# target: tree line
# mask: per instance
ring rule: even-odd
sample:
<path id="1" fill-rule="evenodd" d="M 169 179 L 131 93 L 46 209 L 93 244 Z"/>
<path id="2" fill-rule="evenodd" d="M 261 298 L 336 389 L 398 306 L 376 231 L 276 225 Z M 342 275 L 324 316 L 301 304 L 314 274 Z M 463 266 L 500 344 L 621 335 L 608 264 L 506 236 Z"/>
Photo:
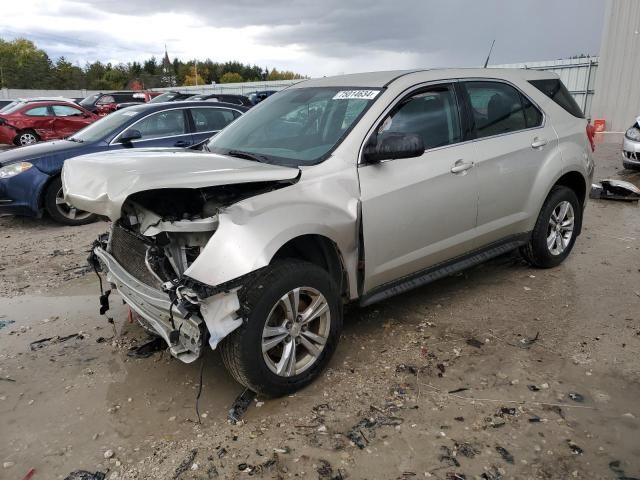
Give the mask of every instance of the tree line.
<path id="1" fill-rule="evenodd" d="M 152 57 L 142 62 L 133 62 L 114 64 L 97 61 L 80 66 L 69 61 L 63 56 L 53 61 L 44 50 L 38 48 L 35 43 L 27 39 L 20 38 L 10 41 L 0 40 L 0 87 L 22 89 L 77 89 L 104 90 L 135 89 L 209 84 L 214 83 L 231 83 L 249 81 L 301 79 L 305 77 L 294 72 L 253 66 L 234 61 L 220 63 L 208 59 L 204 61 L 185 61 L 175 58 L 168 64 L 161 58 Z"/>

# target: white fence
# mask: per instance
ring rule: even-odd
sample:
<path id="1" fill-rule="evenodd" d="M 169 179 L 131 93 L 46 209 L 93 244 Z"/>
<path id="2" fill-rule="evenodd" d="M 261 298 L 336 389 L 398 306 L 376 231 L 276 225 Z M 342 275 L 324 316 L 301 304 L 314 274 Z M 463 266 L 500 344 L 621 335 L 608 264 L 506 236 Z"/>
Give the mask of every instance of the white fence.
<path id="1" fill-rule="evenodd" d="M 549 61 L 530 62 L 498 65 L 490 65 L 491 68 L 523 68 L 550 71 L 558 74 L 563 82 L 574 97 L 587 117 L 590 117 L 593 98 L 595 92 L 594 88 L 599 61 L 599 57 L 585 57 L 587 58 L 568 59 Z"/>

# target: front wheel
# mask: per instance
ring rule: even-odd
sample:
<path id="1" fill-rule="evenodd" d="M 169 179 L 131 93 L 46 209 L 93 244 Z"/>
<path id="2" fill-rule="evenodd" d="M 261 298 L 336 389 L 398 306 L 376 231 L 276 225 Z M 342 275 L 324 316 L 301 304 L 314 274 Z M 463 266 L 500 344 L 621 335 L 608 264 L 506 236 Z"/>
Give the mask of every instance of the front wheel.
<path id="1" fill-rule="evenodd" d="M 51 182 L 47 188 L 44 199 L 44 208 L 54 221 L 62 224 L 74 226 L 88 224 L 96 221 L 97 215 L 92 213 L 80 210 L 69 204 L 65 200 L 63 194 L 62 183 L 60 177 L 56 177 Z"/>
<path id="2" fill-rule="evenodd" d="M 221 356 L 227 369 L 238 382 L 260 394 L 277 397 L 292 393 L 307 385 L 317 378 L 329 361 L 336 348 L 342 327 L 342 305 L 337 286 L 326 271 L 311 263 L 292 259 L 275 262 L 240 291 L 241 303 L 249 310 L 244 324 L 229 335 L 220 345 Z"/>
<path id="3" fill-rule="evenodd" d="M 574 191 L 564 186 L 555 185 L 551 190 L 540 212 L 535 226 L 528 244 L 522 247 L 521 252 L 524 257 L 531 265 L 541 268 L 549 268 L 559 265 L 570 253 L 576 240 L 577 233 L 580 229 L 582 221 L 582 211 L 580 203 Z"/>

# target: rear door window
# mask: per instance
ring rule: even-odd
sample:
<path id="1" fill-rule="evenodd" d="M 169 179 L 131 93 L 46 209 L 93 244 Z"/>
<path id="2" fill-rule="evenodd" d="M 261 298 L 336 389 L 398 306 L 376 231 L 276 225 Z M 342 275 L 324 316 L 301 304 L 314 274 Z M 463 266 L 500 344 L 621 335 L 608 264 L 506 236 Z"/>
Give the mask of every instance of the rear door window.
<path id="1" fill-rule="evenodd" d="M 55 116 L 59 117 L 78 116 L 82 116 L 83 112 L 76 108 L 70 106 L 64 105 L 53 105 L 52 108 Z"/>
<path id="2" fill-rule="evenodd" d="M 219 131 L 221 130 L 237 118 L 232 110 L 217 108 L 204 108 L 196 108 L 190 109 L 194 123 L 196 133 Z"/>
<path id="3" fill-rule="evenodd" d="M 496 82 L 481 82 L 464 82 L 470 104 L 473 123 L 477 138 L 481 138 L 518 131 L 527 128 L 527 118 L 523 101 L 523 97 L 518 90 L 507 84 Z M 529 114 L 531 123 L 541 123 L 542 117 L 536 119 L 536 113 L 530 110 Z"/>
<path id="4" fill-rule="evenodd" d="M 531 84 L 543 93 L 566 111 L 575 117 L 580 118 L 584 118 L 584 114 L 571 94 L 567 89 L 560 79 L 544 79 L 542 80 L 532 80 L 528 82 Z"/>

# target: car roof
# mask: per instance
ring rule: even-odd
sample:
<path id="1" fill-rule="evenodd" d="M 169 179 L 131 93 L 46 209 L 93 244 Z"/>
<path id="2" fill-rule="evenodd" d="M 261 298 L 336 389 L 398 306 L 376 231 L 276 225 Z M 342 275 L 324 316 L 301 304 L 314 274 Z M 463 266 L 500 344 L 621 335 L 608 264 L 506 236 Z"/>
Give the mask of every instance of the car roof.
<path id="1" fill-rule="evenodd" d="M 245 112 L 250 108 L 240 105 L 221 102 L 199 101 L 191 101 L 177 102 L 173 102 L 143 103 L 135 106 L 127 107 L 128 108 L 135 109 L 141 112 L 150 112 L 158 110 L 182 108 L 190 108 L 202 106 L 203 107 L 207 107 L 228 108 Z"/>
<path id="2" fill-rule="evenodd" d="M 444 79 L 471 78 L 489 78 L 511 80 L 527 80 L 551 78 L 557 78 L 557 75 L 549 72 L 529 69 L 466 68 L 457 69 L 400 70 L 358 73 L 337 76 L 306 80 L 293 85 L 289 88 L 324 87 L 359 87 L 382 88 L 402 78 L 410 76 L 416 83 L 420 82 L 433 81 Z"/>

